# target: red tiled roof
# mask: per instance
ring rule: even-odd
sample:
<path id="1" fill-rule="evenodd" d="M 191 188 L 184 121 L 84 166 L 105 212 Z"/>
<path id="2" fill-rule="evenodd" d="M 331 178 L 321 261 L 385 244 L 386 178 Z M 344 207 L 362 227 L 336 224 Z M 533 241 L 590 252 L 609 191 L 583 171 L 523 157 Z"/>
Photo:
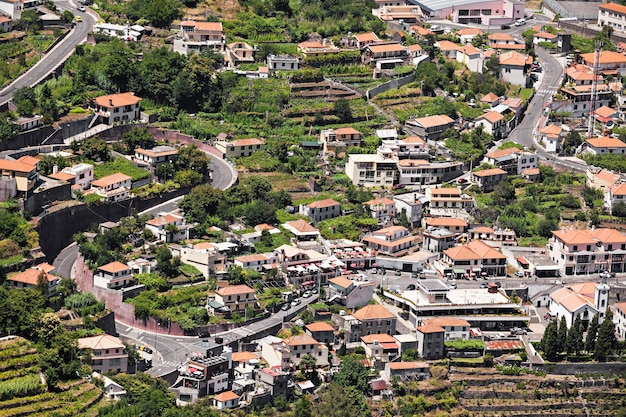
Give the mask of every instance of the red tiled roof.
<path id="1" fill-rule="evenodd" d="M 126 181 L 133 178 L 120 172 L 117 173 L 113 174 L 101 178 L 97 180 L 92 182 L 92 186 L 98 188 L 102 188 L 118 183 Z"/>
<path id="2" fill-rule="evenodd" d="M 109 273 L 113 273 L 125 271 L 129 270 L 130 268 L 129 266 L 121 262 L 117 261 L 100 266 L 98 269 Z"/>
<path id="3" fill-rule="evenodd" d="M 243 294 L 251 293 L 255 293 L 255 290 L 244 284 L 239 285 L 230 285 L 226 287 L 221 288 L 216 291 L 219 295 L 223 296 Z"/>
<path id="4" fill-rule="evenodd" d="M 329 324 L 325 322 L 316 322 L 308 324 L 304 327 L 310 331 L 313 332 L 330 331 L 334 331 L 334 327 Z"/>
<path id="5" fill-rule="evenodd" d="M 112 108 L 119 107 L 136 104 L 142 100 L 141 98 L 136 96 L 131 92 L 124 92 L 126 93 L 121 93 L 101 96 L 97 97 L 93 100 L 96 104 L 102 107 L 108 108 Z"/>
<path id="6" fill-rule="evenodd" d="M 383 306 L 379 304 L 375 304 L 371 305 L 368 305 L 360 309 L 352 315 L 361 321 L 392 318 L 396 317 Z"/>

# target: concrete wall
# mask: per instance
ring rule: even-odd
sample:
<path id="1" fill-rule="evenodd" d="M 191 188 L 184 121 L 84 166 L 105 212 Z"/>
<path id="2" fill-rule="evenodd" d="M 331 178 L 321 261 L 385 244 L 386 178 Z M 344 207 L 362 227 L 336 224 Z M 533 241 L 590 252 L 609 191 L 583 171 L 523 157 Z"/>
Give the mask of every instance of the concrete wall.
<path id="1" fill-rule="evenodd" d="M 415 81 L 415 74 L 413 73 L 409 75 L 401 78 L 394 79 L 378 86 L 374 88 L 367 90 L 367 98 L 371 99 L 377 95 L 385 92 L 389 90 L 394 88 L 398 88 L 403 86 L 414 81 Z"/>
<path id="2" fill-rule="evenodd" d="M 64 201 L 72 199 L 71 186 L 68 182 L 57 186 L 46 189 L 42 191 L 30 194 L 24 203 L 24 209 L 33 215 L 37 215 L 41 213 L 43 206 L 55 201 Z"/>
<path id="3" fill-rule="evenodd" d="M 27 147 L 40 145 L 46 138 L 55 132 L 55 129 L 49 126 L 43 126 L 43 127 L 25 132 L 20 133 L 10 140 L 0 142 L 0 151 L 15 150 Z"/>
<path id="4" fill-rule="evenodd" d="M 89 230 L 101 222 L 110 221 L 116 222 L 122 217 L 129 216 L 134 212 L 140 212 L 179 196 L 185 195 L 190 191 L 190 187 L 185 187 L 144 200 L 136 198 L 109 204 L 87 205 L 86 204 L 69 207 L 49 213 L 41 218 L 37 226 L 40 238 L 40 245 L 49 262 L 53 261 L 61 250 L 72 243 L 72 238 L 75 233 Z"/>

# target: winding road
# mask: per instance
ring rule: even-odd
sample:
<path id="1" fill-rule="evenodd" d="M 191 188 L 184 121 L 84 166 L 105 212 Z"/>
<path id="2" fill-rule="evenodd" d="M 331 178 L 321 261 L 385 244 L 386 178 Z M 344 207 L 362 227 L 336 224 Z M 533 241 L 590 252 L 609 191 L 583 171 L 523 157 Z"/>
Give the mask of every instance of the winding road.
<path id="1" fill-rule="evenodd" d="M 69 10 L 75 15 L 81 16 L 83 21 L 77 24 L 72 28 L 67 36 L 62 40 L 50 51 L 41 58 L 39 62 L 6 87 L 0 91 L 0 104 L 4 104 L 10 100 L 17 89 L 24 87 L 34 87 L 45 79 L 65 61 L 74 52 L 76 45 L 80 44 L 86 41 L 88 33 L 92 31 L 96 18 L 92 12 L 78 12 L 72 2 L 66 1 L 58 1 L 54 3 L 60 11 Z"/>

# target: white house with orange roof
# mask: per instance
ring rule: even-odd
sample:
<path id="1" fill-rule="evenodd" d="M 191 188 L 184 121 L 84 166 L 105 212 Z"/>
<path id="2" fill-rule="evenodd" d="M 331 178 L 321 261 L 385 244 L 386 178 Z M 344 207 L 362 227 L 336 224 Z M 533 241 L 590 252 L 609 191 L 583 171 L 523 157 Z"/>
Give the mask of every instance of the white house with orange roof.
<path id="1" fill-rule="evenodd" d="M 333 326 L 324 321 L 318 321 L 305 325 L 305 332 L 318 341 L 325 344 L 330 345 L 334 344 L 335 337 L 334 334 L 335 330 Z"/>
<path id="2" fill-rule="evenodd" d="M 459 340 L 466 340 L 470 338 L 470 323 L 465 319 L 457 317 L 433 317 L 435 318 L 424 319 L 421 324 L 429 324 L 442 327 L 445 331 L 444 338 L 446 341 Z"/>
<path id="3" fill-rule="evenodd" d="M 608 75 L 613 75 L 617 74 L 618 70 L 622 68 L 626 68 L 626 56 L 623 54 L 618 52 L 606 50 L 602 50 L 599 55 L 599 59 L 596 64 L 601 74 Z M 593 51 L 589 53 L 585 53 L 580 55 L 581 62 L 590 68 L 592 68 L 595 60 Z"/>
<path id="4" fill-rule="evenodd" d="M 499 140 L 507 136 L 507 125 L 504 116 L 500 113 L 496 111 L 488 111 L 475 119 L 475 127 L 481 126 L 484 132 L 488 133 L 489 135 L 493 136 L 494 140 Z"/>
<path id="5" fill-rule="evenodd" d="M 381 333 L 383 334 L 374 334 L 366 335 L 361 337 L 361 346 L 365 349 L 365 353 L 367 357 L 375 362 L 375 364 L 391 362 L 398 358 L 400 346 L 391 334 Z"/>
<path id="6" fill-rule="evenodd" d="M 231 285 L 217 289 L 215 292 L 215 301 L 231 310 L 231 312 L 238 311 L 244 311 L 249 307 L 256 308 L 257 304 L 256 291 L 245 284 L 239 285 Z"/>
<path id="7" fill-rule="evenodd" d="M 465 65 L 471 72 L 482 73 L 484 68 L 484 56 L 481 50 L 475 47 L 471 43 L 457 49 L 456 60 Z"/>
<path id="8" fill-rule="evenodd" d="M 555 44 L 556 44 L 558 36 L 555 34 L 543 31 L 539 31 L 534 34 L 533 39 L 533 44 L 538 45 L 541 43 L 545 42 L 549 42 Z"/>
<path id="9" fill-rule="evenodd" d="M 389 198 L 385 197 L 380 197 L 362 203 L 369 208 L 372 217 L 378 220 L 379 223 L 387 223 L 393 220 L 396 215 L 395 204 L 393 200 Z"/>
<path id="10" fill-rule="evenodd" d="M 301 220 L 296 220 L 287 222 L 283 224 L 283 227 L 294 234 L 298 241 L 302 241 L 315 240 L 319 239 L 320 235 L 319 230 L 304 220 L 300 219 Z"/>
<path id="11" fill-rule="evenodd" d="M 354 34 L 351 40 L 352 44 L 359 49 L 363 49 L 365 46 L 382 42 L 380 38 L 373 32 L 368 32 L 366 33 L 358 34 Z"/>
<path id="12" fill-rule="evenodd" d="M 473 240 L 481 240 L 485 242 L 489 242 L 490 245 L 495 246 L 513 246 L 517 244 L 516 238 L 516 234 L 514 230 L 488 227 L 489 226 L 479 226 L 469 230 L 470 238 Z"/>
<path id="13" fill-rule="evenodd" d="M 297 45 L 297 51 L 302 55 L 305 60 L 310 57 L 324 56 L 337 54 L 342 52 L 346 50 L 337 47 L 330 41 L 323 40 L 322 42 L 318 41 L 306 41 L 302 42 Z"/>
<path id="14" fill-rule="evenodd" d="M 580 316 L 581 320 L 586 327 L 596 314 L 600 314 L 599 319 L 601 320 L 605 313 L 608 307 L 610 286 L 604 283 L 587 282 L 569 285 L 549 294 L 549 311 L 553 317 L 560 319 L 565 317 L 568 328 L 571 327 L 577 316 Z"/>
<path id="15" fill-rule="evenodd" d="M 610 188 L 618 184 L 622 181 L 626 179 L 621 177 L 621 175 L 608 170 L 592 166 L 589 166 L 586 171 L 586 184 L 588 187 L 597 189 L 602 191 L 605 193 Z"/>
<path id="16" fill-rule="evenodd" d="M 492 107 L 494 107 L 500 103 L 501 98 L 493 92 L 489 92 L 481 97 L 480 100 L 481 103 L 488 104 Z"/>
<path id="17" fill-rule="evenodd" d="M 279 260 L 277 254 L 251 254 L 249 255 L 244 255 L 235 257 L 233 261 L 236 266 L 239 266 L 244 269 L 252 269 L 256 270 L 260 272 L 264 271 L 273 266 L 278 267 Z"/>
<path id="18" fill-rule="evenodd" d="M 439 40 L 433 45 L 438 48 L 441 53 L 445 58 L 452 59 L 456 59 L 457 53 L 461 48 L 461 47 L 453 42 L 446 40 Z"/>
<path id="19" fill-rule="evenodd" d="M 565 275 L 588 274 L 606 271 L 618 273 L 626 271 L 626 235 L 614 229 L 608 228 L 600 228 L 592 230 L 561 230 L 553 231 L 547 245 L 547 256 L 558 265 L 561 273 Z"/>
<path id="20" fill-rule="evenodd" d="M 610 210 L 612 210 L 615 204 L 626 204 L 626 183 L 622 183 L 606 189 L 604 195 L 605 207 Z"/>
<path id="21" fill-rule="evenodd" d="M 507 176 L 507 172 L 499 168 L 494 168 L 490 169 L 486 169 L 472 172 L 471 176 L 471 180 L 477 184 L 481 189 L 483 191 L 491 191 L 502 181 L 506 180 Z"/>
<path id="22" fill-rule="evenodd" d="M 391 226 L 372 232 L 361 240 L 370 248 L 376 250 L 380 253 L 396 257 L 404 255 L 412 248 L 414 248 L 417 244 L 417 238 L 411 234 L 404 226 Z"/>
<path id="23" fill-rule="evenodd" d="M 299 209 L 300 214 L 310 217 L 313 223 L 315 224 L 320 221 L 334 218 L 341 215 L 341 207 L 340 203 L 332 199 L 325 199 L 323 200 L 319 200 L 305 205 L 301 205 Z"/>
<path id="24" fill-rule="evenodd" d="M 544 127 L 539 130 L 540 137 L 540 141 L 544 143 L 545 148 L 547 152 L 551 153 L 555 153 L 559 152 L 561 148 L 562 142 L 567 133 L 567 132 L 561 125 L 552 123 Z"/>
<path id="25" fill-rule="evenodd" d="M 524 87 L 527 85 L 527 71 L 534 59 L 530 56 L 514 51 L 511 51 L 500 54 L 499 58 L 499 70 L 501 79 L 512 84 Z"/>
<path id="26" fill-rule="evenodd" d="M 392 381 L 395 377 L 401 380 L 423 380 L 428 378 L 431 376 L 429 363 L 424 361 L 418 361 L 406 362 L 402 361 L 400 362 L 390 362 L 385 365 L 384 376 L 386 381 Z"/>
<path id="27" fill-rule="evenodd" d="M 408 45 L 407 47 L 407 51 L 409 55 L 410 58 L 418 58 L 425 54 L 425 52 L 423 48 L 418 44 L 414 44 L 412 45 Z"/>
<path id="28" fill-rule="evenodd" d="M 112 125 L 130 123 L 141 119 L 140 103 L 142 99 L 131 92 L 122 93 L 100 96 L 93 99 L 90 104 L 90 109 L 94 111 L 98 116 L 102 124 Z"/>
<path id="29" fill-rule="evenodd" d="M 485 162 L 496 167 L 504 170 L 509 174 L 513 175 L 520 174 L 527 169 L 537 168 L 538 157 L 535 153 L 521 150 L 514 147 L 505 149 L 501 149 L 485 154 L 484 159 Z"/>
<path id="30" fill-rule="evenodd" d="M 507 44 L 515 44 L 516 42 L 514 38 L 511 34 L 503 32 L 496 32 L 488 35 L 488 42 L 490 46 L 494 47 L 498 45 Z"/>
<path id="31" fill-rule="evenodd" d="M 455 120 L 444 114 L 436 115 L 406 120 L 406 127 L 414 134 L 426 140 L 438 140 L 444 132 L 455 124 Z"/>
<path id="32" fill-rule="evenodd" d="M 261 356 L 267 363 L 270 368 L 278 367 L 285 370 L 292 370 L 297 368 L 303 357 L 308 354 L 316 358 L 318 367 L 328 366 L 328 348 L 325 344 L 321 343 L 306 333 L 292 336 L 280 341 L 267 341 L 262 343 L 261 350 Z"/>
<path id="33" fill-rule="evenodd" d="M 565 69 L 566 82 L 577 86 L 584 85 L 592 85 L 595 78 L 599 85 L 604 83 L 604 79 L 602 75 L 598 74 L 594 76 L 593 71 L 591 68 L 581 64 L 574 64 L 569 66 Z"/>
<path id="34" fill-rule="evenodd" d="M 254 153 L 266 149 L 266 140 L 255 138 L 248 138 L 246 139 L 239 139 L 228 142 L 222 141 L 216 141 L 214 145 L 221 153 L 222 151 L 223 158 L 234 158 L 250 156 Z"/>
<path id="35" fill-rule="evenodd" d="M 159 213 L 156 217 L 145 222 L 145 228 L 149 230 L 161 241 L 168 243 L 179 242 L 177 241 L 188 239 L 191 237 L 191 230 L 196 226 L 193 224 L 186 224 L 183 216 L 171 213 Z"/>
<path id="36" fill-rule="evenodd" d="M 219 251 L 217 246 L 210 242 L 201 242 L 192 246 L 188 245 L 183 246 L 169 245 L 173 256 L 178 256 L 183 263 L 192 265 L 198 269 L 206 279 L 218 276 L 226 272 L 226 267 L 227 255 Z"/>
<path id="37" fill-rule="evenodd" d="M 622 117 L 622 113 L 616 109 L 608 106 L 603 106 L 592 111 L 592 116 L 601 124 L 602 130 L 612 128 L 617 120 Z"/>
<path id="38" fill-rule="evenodd" d="M 125 345 L 116 337 L 106 334 L 81 338 L 77 340 L 79 350 L 89 350 L 91 358 L 91 367 L 93 371 L 100 373 L 117 372 L 126 373 L 128 369 L 128 354 Z"/>
<path id="39" fill-rule="evenodd" d="M 94 193 L 104 198 L 105 201 L 119 201 L 128 199 L 130 196 L 129 189 L 130 191 L 133 178 L 120 172 L 100 178 L 92 182 L 91 187 L 85 194 L 89 194 Z"/>
<path id="40" fill-rule="evenodd" d="M 469 224 L 466 220 L 460 218 L 452 217 L 425 217 L 424 220 L 424 226 L 427 228 L 445 228 L 454 233 L 458 235 L 467 232 Z"/>
<path id="41" fill-rule="evenodd" d="M 333 152 L 338 157 L 344 154 L 348 147 L 355 146 L 363 146 L 363 139 L 361 133 L 352 127 L 340 127 L 342 128 L 330 129 L 322 129 L 320 133 L 320 139 L 323 143 L 323 152 L 326 153 Z"/>
<path id="42" fill-rule="evenodd" d="M 179 30 L 173 42 L 173 50 L 183 55 L 187 55 L 191 52 L 199 53 L 206 50 L 212 50 L 219 53 L 224 52 L 226 47 L 226 39 L 221 22 L 196 21 L 189 20 L 182 21 L 178 27 L 172 26 Z"/>
<path id="43" fill-rule="evenodd" d="M 225 391 L 214 396 L 212 400 L 213 406 L 219 410 L 233 409 L 239 407 L 240 396 L 232 391 Z"/>
<path id="44" fill-rule="evenodd" d="M 98 267 L 96 274 L 94 274 L 94 286 L 107 289 L 119 289 L 133 284 L 134 280 L 132 269 L 127 264 L 117 261 L 115 261 Z"/>
<path id="45" fill-rule="evenodd" d="M 430 207 L 430 212 L 431 216 L 460 217 L 467 218 L 469 212 L 476 207 L 476 201 L 472 196 L 465 194 L 457 187 L 445 188 L 441 187 L 435 188 L 431 187 L 426 189 L 425 195 Z"/>
<path id="46" fill-rule="evenodd" d="M 326 293 L 328 301 L 337 303 L 349 308 L 353 308 L 367 304 L 372 300 L 376 284 L 374 281 L 368 281 L 364 275 L 349 275 L 347 276 L 339 276 L 328 280 L 329 285 Z"/>
<path id="47" fill-rule="evenodd" d="M 598 8 L 598 18 L 597 23 L 599 27 L 606 26 L 610 27 L 614 30 L 621 32 L 626 31 L 626 6 L 618 3 L 610 3 L 600 4 Z"/>
<path id="48" fill-rule="evenodd" d="M 161 145 L 148 149 L 136 148 L 134 151 L 136 160 L 142 161 L 154 167 L 164 163 L 173 163 L 178 153 L 177 149 L 171 146 Z"/>
<path id="49" fill-rule="evenodd" d="M 58 174 L 65 174 L 65 177 L 52 174 L 50 176 L 51 178 L 67 180 L 74 185 L 78 186 L 80 190 L 85 190 L 89 189 L 94 178 L 94 167 L 92 164 L 84 163 L 80 163 L 62 169 Z"/>
<path id="50" fill-rule="evenodd" d="M 463 245 L 447 249 L 443 253 L 441 264 L 444 270 L 442 273 L 450 269 L 454 270 L 458 277 L 457 271 L 464 271 L 460 274 L 470 277 L 484 273 L 490 276 L 506 276 L 506 270 L 507 256 L 480 240 L 476 240 Z"/>
<path id="51" fill-rule="evenodd" d="M 52 296 L 56 294 L 56 289 L 61 280 L 61 277 L 53 274 L 46 266 L 49 264 L 43 264 L 41 265 L 35 266 L 13 275 L 7 276 L 6 281 L 11 285 L 18 288 L 35 288 L 39 285 L 40 279 L 47 283 L 48 291 L 48 296 Z"/>
<path id="52" fill-rule="evenodd" d="M 457 31 L 455 35 L 459 37 L 460 43 L 465 44 L 471 44 L 473 40 L 476 36 L 482 35 L 485 33 L 480 30 L 481 29 L 476 28 L 472 28 L 466 27 L 468 28 L 463 28 Z"/>
<path id="53" fill-rule="evenodd" d="M 626 143 L 615 137 L 602 136 L 600 137 L 592 138 L 583 143 L 582 148 L 584 152 L 589 153 L 594 155 L 605 154 L 626 154 Z"/>
<path id="54" fill-rule="evenodd" d="M 362 63 L 367 64 L 372 63 L 376 63 L 379 69 L 393 68 L 397 64 L 401 64 L 408 56 L 408 51 L 406 47 L 399 43 L 384 43 L 368 44 L 363 48 L 362 59 Z"/>
<path id="55" fill-rule="evenodd" d="M 0 193 L 0 200 L 4 201 L 11 197 L 15 197 L 18 193 L 25 194 L 33 189 L 37 183 L 38 177 L 37 166 L 35 165 L 8 159 L 2 159 L 0 162 L 0 172 L 1 176 L 0 181 L 4 193 Z"/>

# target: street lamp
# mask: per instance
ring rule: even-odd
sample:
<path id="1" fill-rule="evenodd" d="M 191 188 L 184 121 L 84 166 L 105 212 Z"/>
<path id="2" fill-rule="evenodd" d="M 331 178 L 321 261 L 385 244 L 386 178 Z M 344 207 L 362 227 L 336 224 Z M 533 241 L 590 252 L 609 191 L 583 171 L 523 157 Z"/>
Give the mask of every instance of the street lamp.
<path id="1" fill-rule="evenodd" d="M 152 356 L 153 358 L 153 362 L 156 355 L 157 349 L 157 340 L 158 330 L 158 326 L 162 326 L 160 322 L 154 322 L 156 323 L 154 335 L 154 348 Z"/>

